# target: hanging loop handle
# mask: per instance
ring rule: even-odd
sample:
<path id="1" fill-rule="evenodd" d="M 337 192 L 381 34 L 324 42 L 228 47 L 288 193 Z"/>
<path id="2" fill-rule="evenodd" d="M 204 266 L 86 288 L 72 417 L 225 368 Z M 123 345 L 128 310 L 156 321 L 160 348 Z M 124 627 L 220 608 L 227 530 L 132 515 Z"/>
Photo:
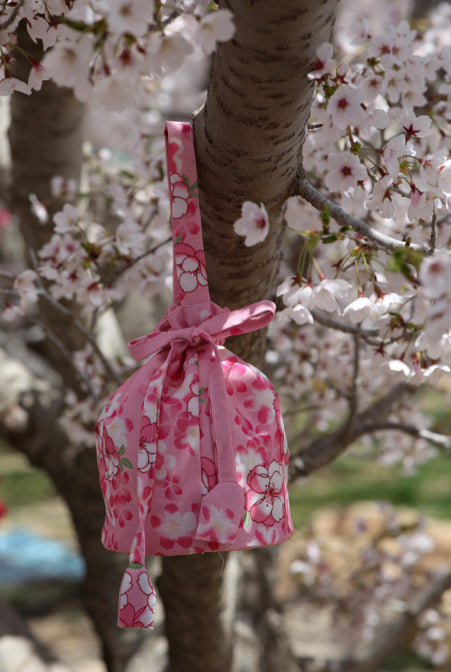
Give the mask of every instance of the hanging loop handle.
<path id="1" fill-rule="evenodd" d="M 175 303 L 192 304 L 210 300 L 205 264 L 199 203 L 193 131 L 190 123 L 180 122 L 166 122 L 165 127 L 166 154 L 167 172 L 171 213 L 173 249 L 173 299 Z"/>

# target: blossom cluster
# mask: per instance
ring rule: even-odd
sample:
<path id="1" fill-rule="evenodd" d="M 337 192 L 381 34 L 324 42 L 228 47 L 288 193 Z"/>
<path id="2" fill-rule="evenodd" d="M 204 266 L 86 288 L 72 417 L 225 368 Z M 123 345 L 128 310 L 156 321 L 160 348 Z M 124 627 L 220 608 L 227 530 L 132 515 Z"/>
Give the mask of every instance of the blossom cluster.
<path id="1" fill-rule="evenodd" d="M 235 31 L 231 12 L 203 0 L 178 0 L 174 2 L 155 2 L 151 0 L 75 0 L 37 0 L 33 2 L 3 4 L 0 14 L 0 95 L 8 95 L 15 91 L 26 93 L 40 89 L 43 81 L 50 78 L 59 85 L 72 87 L 78 99 L 115 110 L 140 104 L 139 95 L 143 96 L 161 74 L 172 72 L 181 66 L 189 55 L 200 48 L 204 54 L 212 54 L 218 42 L 229 40 Z M 21 20 L 25 20 L 26 30 L 34 42 L 41 39 L 44 53 L 40 61 L 25 53 L 31 67 L 28 82 L 22 82 L 14 76 L 12 55 L 17 42 L 15 31 Z"/>
<path id="2" fill-rule="evenodd" d="M 284 223 L 291 246 L 282 265 L 277 293 L 283 308 L 271 330 L 273 346 L 267 357 L 280 379 L 282 390 L 294 404 L 313 413 L 314 425 L 325 431 L 346 409 L 357 383 L 359 408 L 363 408 L 396 382 L 442 384 L 451 371 L 451 315 L 449 229 L 451 218 L 451 107 L 448 94 L 450 46 L 443 20 L 444 7 L 439 8 L 440 21 L 432 15 L 427 33 L 415 33 L 406 21 L 386 26 L 382 35 L 371 34 L 365 19 L 352 26 L 351 40 L 341 43 L 345 53 L 337 54 L 328 42 L 320 47 L 310 77 L 318 87 L 304 149 L 304 166 L 310 182 L 366 226 L 367 236 L 347 219 L 334 222 L 326 205 L 320 215 L 305 195 L 287 200 Z M 434 453 L 423 439 L 386 432 L 378 435 L 383 462 L 399 461 L 410 471 L 414 457 L 418 464 Z M 265 231 L 249 207 L 235 226 L 236 233 L 246 236 L 245 244 L 260 242 Z M 418 427 L 428 427 L 431 421 L 407 402 L 404 410 L 397 408 L 398 417 L 415 417 Z M 382 245 L 372 232 L 381 233 L 392 244 Z M 355 337 L 360 339 L 356 363 Z"/>
<path id="3" fill-rule="evenodd" d="M 66 414 L 61 421 L 72 437 L 82 443 L 93 444 L 92 427 L 103 399 L 111 393 L 112 385 L 117 384 L 133 371 L 137 364 L 128 355 L 124 340 L 135 334 L 118 325 L 115 311 L 126 299 L 144 297 L 143 307 L 151 306 L 153 296 L 164 304 L 170 301 L 172 259 L 167 211 L 168 197 L 166 178 L 161 171 L 161 147 L 154 148 L 153 161 L 134 160 L 133 171 L 126 170 L 126 164 L 115 162 L 110 152 L 98 151 L 88 147 L 86 159 L 86 184 L 80 194 L 76 184 L 57 176 L 52 181 L 52 196 L 68 200 L 53 217 L 53 232 L 48 241 L 37 253 L 34 267 L 20 272 L 7 290 L 1 317 L 6 322 L 39 319 L 39 300 L 50 303 L 65 315 L 70 301 L 73 327 L 81 331 L 86 340 L 85 349 L 73 354 L 72 363 L 78 372 L 82 393 L 68 390 Z M 49 215 L 45 204 L 31 197 L 30 208 L 43 226 L 48 223 Z M 154 318 L 143 310 L 143 328 L 147 327 L 146 319 Z"/>
<path id="4" fill-rule="evenodd" d="M 317 514 L 306 539 L 294 549 L 290 569 L 299 597 L 318 607 L 326 606 L 334 633 L 339 632 L 346 640 L 349 647 L 376 644 L 381 627 L 396 623 L 400 614 L 409 609 L 415 600 L 415 595 L 425 589 L 435 577 L 427 563 L 428 555 L 435 550 L 434 538 L 430 535 L 427 522 L 423 517 L 411 512 L 400 512 L 385 502 L 378 504 L 357 504 L 339 512 L 327 511 Z M 428 609 L 419 616 L 415 650 L 439 666 L 447 661 L 449 651 L 444 640 L 447 635 L 446 617 L 438 609 Z"/>

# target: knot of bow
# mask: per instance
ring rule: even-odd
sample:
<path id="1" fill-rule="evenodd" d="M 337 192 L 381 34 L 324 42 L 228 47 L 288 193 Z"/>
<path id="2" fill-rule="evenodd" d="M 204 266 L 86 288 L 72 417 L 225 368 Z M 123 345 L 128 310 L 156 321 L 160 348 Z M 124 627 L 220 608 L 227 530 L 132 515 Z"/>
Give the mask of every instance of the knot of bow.
<path id="1" fill-rule="evenodd" d="M 223 309 L 218 313 L 207 317 L 194 326 L 177 326 L 178 318 L 172 319 L 177 312 L 169 316 L 164 320 L 166 329 L 164 331 L 158 329 L 146 335 L 131 341 L 128 346 L 133 358 L 138 361 L 150 356 L 160 350 L 169 346 L 176 341 L 184 342 L 187 346 L 200 344 L 201 342 L 220 343 L 230 336 L 242 334 L 257 330 L 269 324 L 275 314 L 275 304 L 270 301 L 261 301 L 237 310 L 230 311 Z M 168 323 L 172 328 L 167 329 Z"/>

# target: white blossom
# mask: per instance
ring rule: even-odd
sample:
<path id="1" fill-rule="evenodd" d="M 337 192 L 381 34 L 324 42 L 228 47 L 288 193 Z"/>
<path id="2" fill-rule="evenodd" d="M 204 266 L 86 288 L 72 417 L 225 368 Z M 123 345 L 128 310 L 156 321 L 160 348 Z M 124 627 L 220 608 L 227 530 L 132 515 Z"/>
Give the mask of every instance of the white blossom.
<path id="1" fill-rule="evenodd" d="M 206 14 L 201 20 L 196 31 L 196 38 L 206 56 L 210 54 L 215 50 L 217 42 L 225 42 L 231 39 L 235 32 L 235 26 L 233 20 L 233 15 L 231 11 L 225 9 L 221 9 Z"/>
<path id="2" fill-rule="evenodd" d="M 245 201 L 242 206 L 241 214 L 241 218 L 234 223 L 234 230 L 237 235 L 245 236 L 244 244 L 248 247 L 255 245 L 265 240 L 269 231 L 269 221 L 265 206 L 261 202 L 260 206 L 250 201 Z"/>
<path id="3" fill-rule="evenodd" d="M 325 184 L 330 191 L 342 192 L 356 187 L 358 182 L 363 180 L 367 177 L 367 173 L 366 169 L 357 156 L 346 151 L 343 152 L 330 154 L 327 161 L 327 173 L 325 177 Z"/>

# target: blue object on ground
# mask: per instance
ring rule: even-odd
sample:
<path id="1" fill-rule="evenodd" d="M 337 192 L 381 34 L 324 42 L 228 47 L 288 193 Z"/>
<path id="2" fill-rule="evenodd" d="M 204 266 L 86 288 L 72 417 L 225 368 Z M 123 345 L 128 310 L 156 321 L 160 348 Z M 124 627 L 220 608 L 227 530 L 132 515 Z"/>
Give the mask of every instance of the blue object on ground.
<path id="1" fill-rule="evenodd" d="M 55 580 L 77 582 L 84 577 L 85 567 L 82 556 L 68 547 L 62 542 L 38 536 L 31 531 L 24 528 L 13 528 L 15 529 L 0 532 L 0 585 L 7 586 L 15 584 L 31 582 L 45 582 Z"/>

